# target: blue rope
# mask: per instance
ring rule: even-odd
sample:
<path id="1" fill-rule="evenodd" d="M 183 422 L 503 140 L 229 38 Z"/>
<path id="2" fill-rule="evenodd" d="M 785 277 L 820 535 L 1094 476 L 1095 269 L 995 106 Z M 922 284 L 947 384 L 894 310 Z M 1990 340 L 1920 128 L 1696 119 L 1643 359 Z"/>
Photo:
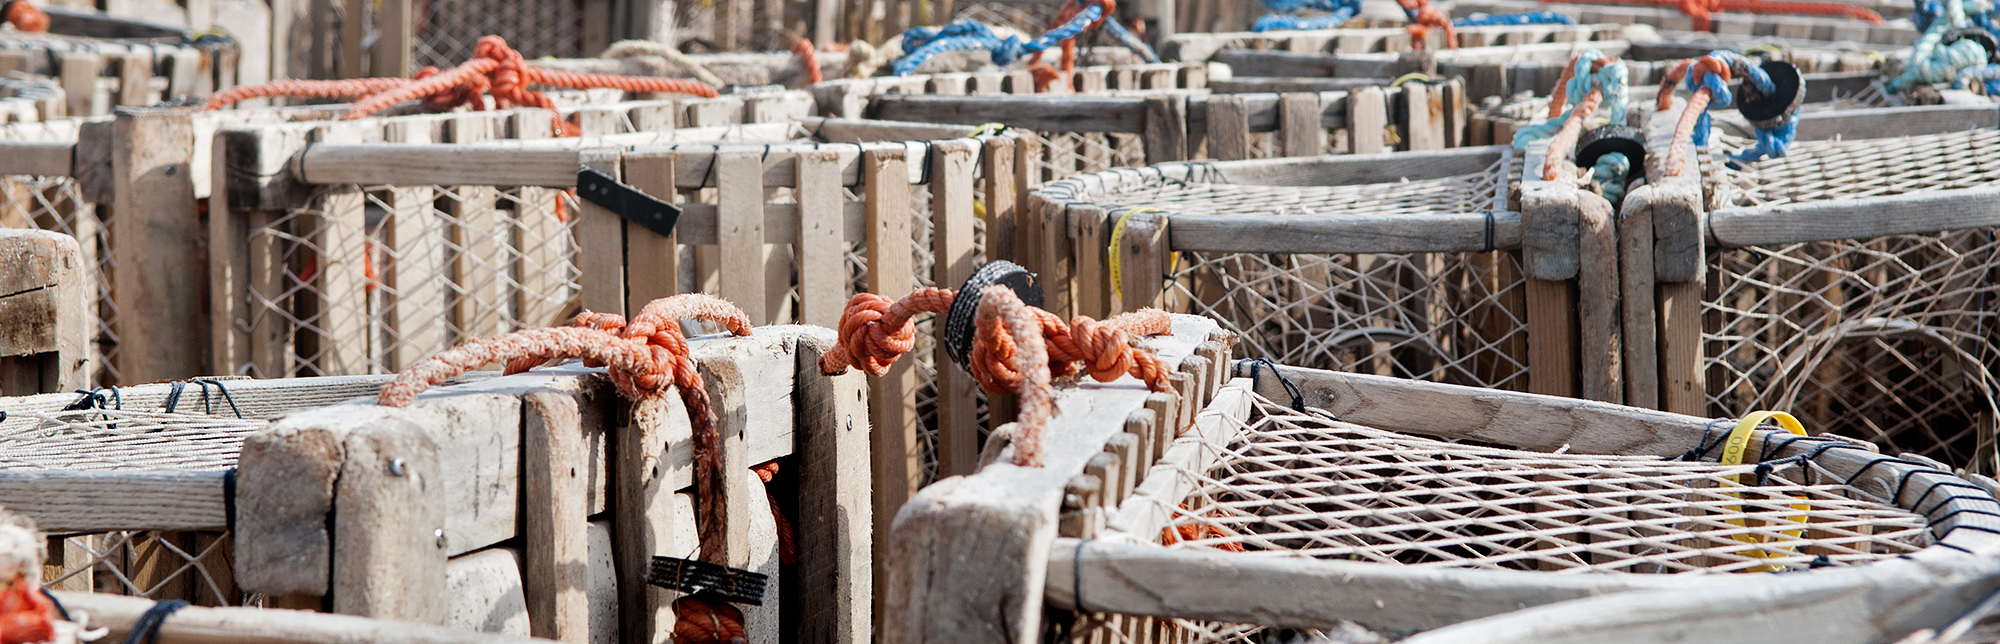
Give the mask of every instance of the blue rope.
<path id="1" fill-rule="evenodd" d="M 1776 158 L 1787 156 L 1790 146 L 1796 138 L 1798 119 L 1788 119 L 1781 125 L 1775 128 L 1756 128 L 1757 145 L 1729 157 L 1737 163 L 1744 164 L 1753 163 L 1767 157 Z"/>
<path id="2" fill-rule="evenodd" d="M 1752 60 L 1736 52 L 1727 50 L 1713 50 L 1708 56 L 1720 59 L 1734 72 L 1749 79 L 1755 86 L 1760 94 L 1768 96 L 1776 93 L 1775 85 L 1766 72 Z"/>
<path id="3" fill-rule="evenodd" d="M 1946 46 L 1942 41 L 1950 31 L 1974 25 L 1993 33 L 1993 15 L 2000 11 L 1991 0 L 1913 0 L 1916 11 L 1912 18 L 1923 34 L 1915 44 L 1903 73 L 1886 85 L 1890 91 L 1899 93 L 1914 85 L 1953 82 L 1961 71 L 1987 64 L 1987 52 L 1975 42 L 1965 38 Z"/>
<path id="4" fill-rule="evenodd" d="M 1551 137 L 1569 119 L 1571 114 L 1593 88 L 1602 89 L 1603 98 L 1598 112 L 1606 115 L 1612 125 L 1626 124 L 1628 72 L 1623 60 L 1605 66 L 1593 74 L 1590 70 L 1595 61 L 1606 56 L 1600 50 L 1590 49 L 1578 55 L 1572 73 L 1572 77 L 1564 87 L 1566 108 L 1559 116 L 1522 128 L 1516 132 L 1513 144 L 1514 148 L 1524 150 L 1533 142 Z"/>
<path id="5" fill-rule="evenodd" d="M 1621 202 L 1626 192 L 1626 183 L 1632 165 L 1627 155 L 1617 152 L 1611 152 L 1599 157 L 1592 170 L 1591 179 L 1600 189 L 1605 200 L 1614 204 Z"/>
<path id="6" fill-rule="evenodd" d="M 1361 12 L 1360 0 L 1263 0 L 1271 13 L 1258 19 L 1251 27 L 1254 32 L 1327 29 L 1337 28 Z M 1324 11 L 1326 15 L 1308 18 L 1290 15 L 1305 9 Z"/>
<path id="7" fill-rule="evenodd" d="M 1712 120 L 1710 114 L 1714 110 L 1731 108 L 1734 98 L 1727 85 L 1719 76 L 1698 68 L 1690 68 L 1683 86 L 1691 93 L 1707 88 L 1710 92 L 1711 98 L 1707 107 L 1699 116 L 1691 137 L 1693 145 L 1699 147 L 1708 145 Z"/>
<path id="8" fill-rule="evenodd" d="M 1552 11 L 1541 11 L 1539 12 L 1483 15 L 1453 19 L 1453 25 L 1459 27 L 1509 25 L 1575 25 L 1574 19 L 1567 15 Z"/>
<path id="9" fill-rule="evenodd" d="M 980 50 L 990 51 L 993 64 L 1006 66 L 1023 57 L 1039 53 L 1075 38 L 1085 29 L 1104 16 L 1102 5 L 1090 4 L 1070 20 L 1035 39 L 1024 43 L 1016 35 L 1001 39 L 990 27 L 972 20 L 959 20 L 940 28 L 916 27 L 905 31 L 903 35 L 904 49 L 910 53 L 893 63 L 892 70 L 896 75 L 906 75 L 913 72 L 934 56 L 945 52 Z M 1150 48 L 1114 20 L 1107 20 L 1108 29 L 1123 43 L 1149 62 L 1157 62 L 1158 58 Z"/>
<path id="10" fill-rule="evenodd" d="M 1975 81 L 1982 83 L 1987 96 L 1992 97 L 2000 96 L 2000 64 L 1989 64 L 1984 66 L 1971 68 L 1962 71 L 1953 82 L 1953 89 L 1964 89 L 1971 83 Z"/>

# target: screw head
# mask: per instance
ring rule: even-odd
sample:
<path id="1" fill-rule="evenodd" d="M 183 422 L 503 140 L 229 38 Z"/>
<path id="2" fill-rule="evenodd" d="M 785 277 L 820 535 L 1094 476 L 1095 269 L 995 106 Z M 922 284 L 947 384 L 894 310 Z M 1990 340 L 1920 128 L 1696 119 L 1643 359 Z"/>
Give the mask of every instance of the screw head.
<path id="1" fill-rule="evenodd" d="M 388 470 L 392 475 L 400 477 L 407 475 L 407 462 L 403 457 L 392 458 L 388 465 Z"/>
<path id="2" fill-rule="evenodd" d="M 448 540 L 443 529 L 439 528 L 434 531 L 436 546 L 441 549 L 444 549 L 448 547 Z"/>

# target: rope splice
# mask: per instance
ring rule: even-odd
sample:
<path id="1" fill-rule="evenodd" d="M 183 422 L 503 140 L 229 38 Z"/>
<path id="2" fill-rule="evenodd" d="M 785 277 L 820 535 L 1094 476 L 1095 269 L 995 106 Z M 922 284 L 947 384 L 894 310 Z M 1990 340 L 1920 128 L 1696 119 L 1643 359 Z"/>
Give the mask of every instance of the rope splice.
<path id="1" fill-rule="evenodd" d="M 1552 156 L 1567 156 L 1584 129 L 1585 124 L 1602 104 L 1610 125 L 1624 125 L 1627 119 L 1626 91 L 1629 76 L 1625 62 L 1594 48 L 1575 54 L 1565 68 L 1550 98 L 1548 120 L 1523 128 L 1515 133 L 1514 148 L 1524 150 L 1535 141 L 1550 139 L 1549 152 Z M 1544 162 L 1544 180 L 1557 180 L 1557 164 Z"/>

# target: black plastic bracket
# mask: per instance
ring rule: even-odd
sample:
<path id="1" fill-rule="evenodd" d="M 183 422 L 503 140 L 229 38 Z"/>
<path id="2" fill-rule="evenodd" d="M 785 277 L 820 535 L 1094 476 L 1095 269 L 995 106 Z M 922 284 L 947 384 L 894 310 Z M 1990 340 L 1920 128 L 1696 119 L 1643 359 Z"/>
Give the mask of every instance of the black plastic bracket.
<path id="1" fill-rule="evenodd" d="M 590 167 L 580 167 L 577 180 L 577 194 L 579 198 L 609 210 L 662 236 L 672 236 L 682 210 L 678 206 L 656 198 Z"/>
<path id="2" fill-rule="evenodd" d="M 654 556 L 646 581 L 650 585 L 690 594 L 707 593 L 728 602 L 761 606 L 768 579 L 765 574 L 689 559 Z"/>

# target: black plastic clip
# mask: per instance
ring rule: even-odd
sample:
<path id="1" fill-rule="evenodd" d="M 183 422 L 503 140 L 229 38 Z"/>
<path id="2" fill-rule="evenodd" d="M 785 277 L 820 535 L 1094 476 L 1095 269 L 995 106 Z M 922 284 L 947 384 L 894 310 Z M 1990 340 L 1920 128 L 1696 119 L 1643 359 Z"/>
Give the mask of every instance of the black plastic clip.
<path id="1" fill-rule="evenodd" d="M 589 167 L 580 167 L 577 182 L 577 194 L 579 198 L 607 209 L 662 236 L 671 236 L 682 211 L 678 206 L 656 198 Z"/>
<path id="2" fill-rule="evenodd" d="M 654 556 L 646 580 L 648 584 L 688 594 L 706 593 L 729 602 L 761 606 L 768 578 L 765 574 L 689 559 Z"/>

